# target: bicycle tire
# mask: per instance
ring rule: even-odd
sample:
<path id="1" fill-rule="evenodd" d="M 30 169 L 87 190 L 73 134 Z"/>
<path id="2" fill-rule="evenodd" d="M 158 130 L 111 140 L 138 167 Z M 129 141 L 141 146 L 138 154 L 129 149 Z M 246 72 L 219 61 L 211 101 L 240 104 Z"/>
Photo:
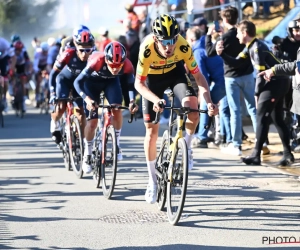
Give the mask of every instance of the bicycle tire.
<path id="1" fill-rule="evenodd" d="M 102 158 L 101 152 L 99 149 L 99 143 L 101 142 L 101 138 L 98 139 L 100 140 L 94 140 L 94 150 L 96 150 L 92 153 L 94 153 L 93 166 L 93 179 L 96 185 L 96 188 L 98 188 L 100 187 L 101 179 L 101 156 Z M 99 131 L 99 125 L 96 130 L 95 135 L 98 135 Z"/>
<path id="2" fill-rule="evenodd" d="M 163 176 L 162 180 L 157 174 L 157 198 L 156 202 L 159 210 L 161 211 L 164 210 L 166 201 L 167 182 L 165 181 L 168 180 L 163 177 L 167 178 L 168 177 L 163 175 L 167 175 L 167 168 L 165 172 L 163 169 L 165 167 L 161 165 L 165 162 L 167 162 L 167 155 L 164 153 L 167 153 L 168 149 L 168 142 L 169 138 L 168 134 L 168 130 L 165 130 L 162 139 L 159 154 L 157 158 L 157 160 L 155 164 L 155 169 L 157 169 Z"/>
<path id="3" fill-rule="evenodd" d="M 63 156 L 65 168 L 69 171 L 73 170 L 72 169 L 72 166 L 71 166 L 69 150 L 66 131 L 65 129 L 66 123 L 65 117 L 63 117 L 60 119 L 61 129 L 61 140 L 63 148 L 62 150 L 63 152 Z"/>
<path id="4" fill-rule="evenodd" d="M 108 199 L 110 199 L 112 195 L 115 185 L 117 169 L 117 143 L 115 131 L 114 127 L 111 125 L 109 125 L 106 130 L 106 135 L 105 133 L 106 138 L 104 148 L 104 159 L 104 163 L 101 164 L 102 183 L 102 187 L 103 195 Z M 111 154 L 108 154 L 108 148 L 109 140 L 111 137 L 111 145 L 112 149 Z M 109 171 L 108 171 L 110 167 L 111 171 L 111 179 L 109 179 L 109 174 L 108 176 Z"/>
<path id="5" fill-rule="evenodd" d="M 70 118 L 71 125 L 70 130 L 70 134 L 69 151 L 72 169 L 75 174 L 79 179 L 82 178 L 83 174 L 82 166 L 83 156 L 83 141 L 81 133 L 81 129 L 78 118 L 74 115 L 73 114 Z"/>
<path id="6" fill-rule="evenodd" d="M 180 138 L 177 143 L 176 151 L 172 153 L 175 154 L 173 163 L 170 167 L 172 166 L 172 180 L 169 180 L 167 187 L 167 213 L 169 221 L 172 225 L 176 225 L 180 219 L 183 209 L 187 190 L 188 176 L 188 152 L 186 143 L 184 138 Z M 181 187 L 181 194 L 179 199 L 178 206 L 174 206 L 174 204 L 172 201 L 172 197 L 176 195 L 175 190 L 172 189 L 175 187 Z M 181 148 L 182 152 L 182 158 L 181 163 L 177 164 L 178 153 Z"/>

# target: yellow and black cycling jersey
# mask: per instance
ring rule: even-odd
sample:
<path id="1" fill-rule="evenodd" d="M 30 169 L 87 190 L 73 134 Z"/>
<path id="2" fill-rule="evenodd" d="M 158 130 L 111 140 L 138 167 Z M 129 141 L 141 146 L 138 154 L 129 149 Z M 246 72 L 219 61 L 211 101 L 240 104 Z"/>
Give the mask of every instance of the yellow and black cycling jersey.
<path id="1" fill-rule="evenodd" d="M 188 43 L 181 35 L 178 35 L 178 39 L 176 43 L 176 48 L 175 48 L 173 56 L 166 58 L 161 55 L 156 48 L 154 39 L 152 34 L 148 35 L 140 46 L 139 58 L 137 68 L 137 78 L 143 81 L 145 80 L 148 74 L 163 74 L 168 72 L 172 70 L 176 67 L 176 63 L 180 61 L 184 61 L 187 67 L 192 74 L 198 73 L 199 69 L 197 63 L 194 58 L 191 46 Z"/>

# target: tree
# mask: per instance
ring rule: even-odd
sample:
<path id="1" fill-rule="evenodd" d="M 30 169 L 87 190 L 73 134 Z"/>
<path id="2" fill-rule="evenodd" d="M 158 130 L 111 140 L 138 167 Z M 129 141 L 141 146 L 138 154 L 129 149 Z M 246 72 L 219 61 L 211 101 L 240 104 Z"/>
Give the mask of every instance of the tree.
<path id="1" fill-rule="evenodd" d="M 28 36 L 32 37 L 37 35 L 39 36 L 43 35 L 49 31 L 49 26 L 50 28 L 53 20 L 56 8 L 59 6 L 59 0 L 41 0 L 37 1 L 29 0 L 0 0 L 0 36 L 4 37 L 9 39 L 11 35 L 16 34 L 20 35 L 21 37 Z"/>

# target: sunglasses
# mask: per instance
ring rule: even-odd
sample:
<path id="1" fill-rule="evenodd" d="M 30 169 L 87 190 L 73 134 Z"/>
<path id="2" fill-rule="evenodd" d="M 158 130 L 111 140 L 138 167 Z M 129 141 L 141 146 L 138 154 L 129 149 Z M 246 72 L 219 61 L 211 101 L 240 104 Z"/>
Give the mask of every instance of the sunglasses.
<path id="1" fill-rule="evenodd" d="M 82 52 L 89 53 L 94 49 L 92 48 L 82 48 L 77 50 L 81 52 L 84 53 Z"/>
<path id="2" fill-rule="evenodd" d="M 122 68 L 124 64 L 123 63 L 121 64 L 108 64 L 110 63 L 106 64 L 111 68 L 113 68 L 117 69 Z"/>
<path id="3" fill-rule="evenodd" d="M 174 45 L 176 43 L 177 39 L 177 37 L 174 37 L 176 38 L 165 40 L 158 40 L 163 46 Z"/>

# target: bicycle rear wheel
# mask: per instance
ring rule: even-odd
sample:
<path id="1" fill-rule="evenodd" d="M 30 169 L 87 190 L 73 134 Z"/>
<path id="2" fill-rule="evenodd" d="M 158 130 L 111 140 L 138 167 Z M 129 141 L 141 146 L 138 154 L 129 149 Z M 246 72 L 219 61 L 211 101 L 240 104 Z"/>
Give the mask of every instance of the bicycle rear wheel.
<path id="1" fill-rule="evenodd" d="M 70 131 L 70 137 L 69 148 L 70 160 L 72 168 L 74 172 L 78 178 L 82 178 L 83 173 L 82 169 L 83 153 L 83 142 L 81 132 L 81 130 L 78 118 L 74 115 L 72 115 L 70 119 L 71 124 Z"/>
<path id="2" fill-rule="evenodd" d="M 174 155 L 174 159 L 173 164 L 168 167 L 172 167 L 172 180 L 169 180 L 167 187 L 167 211 L 169 222 L 173 225 L 177 224 L 181 216 L 184 206 L 187 188 L 188 176 L 188 152 L 186 143 L 184 139 L 180 138 L 175 149 Z"/>
<path id="3" fill-rule="evenodd" d="M 106 138 L 104 148 L 104 160 L 104 164 L 103 162 L 101 166 L 102 180 L 102 188 L 104 196 L 108 199 L 110 199 L 112 195 L 114 188 L 116 179 L 117 167 L 117 142 L 114 127 L 111 125 L 107 127 L 106 132 Z"/>
<path id="4" fill-rule="evenodd" d="M 169 138 L 168 134 L 168 130 L 165 130 L 163 134 L 160 150 L 155 166 L 157 179 L 157 205 L 159 210 L 161 211 L 164 209 L 166 200 L 167 180 L 167 171 L 169 163 L 168 158 L 167 160 L 168 154 L 168 142 Z"/>

